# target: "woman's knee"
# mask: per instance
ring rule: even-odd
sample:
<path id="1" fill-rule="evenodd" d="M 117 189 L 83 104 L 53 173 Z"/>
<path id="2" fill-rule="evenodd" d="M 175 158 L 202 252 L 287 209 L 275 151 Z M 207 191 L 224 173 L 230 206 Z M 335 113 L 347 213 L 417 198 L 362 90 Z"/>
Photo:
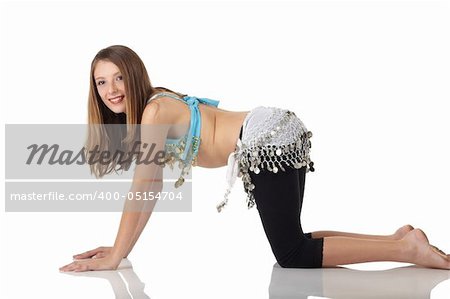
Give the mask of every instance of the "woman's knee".
<path id="1" fill-rule="evenodd" d="M 288 254 L 283 254 L 279 252 L 274 251 L 275 257 L 279 265 L 283 268 L 322 268 L 323 252 L 323 238 L 319 239 L 304 239 L 297 243 L 293 248 Z"/>

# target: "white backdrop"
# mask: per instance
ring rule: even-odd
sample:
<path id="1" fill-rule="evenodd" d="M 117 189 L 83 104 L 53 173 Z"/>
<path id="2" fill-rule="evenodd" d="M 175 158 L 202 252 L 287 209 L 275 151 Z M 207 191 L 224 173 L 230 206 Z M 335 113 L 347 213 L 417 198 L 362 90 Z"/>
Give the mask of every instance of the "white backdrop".
<path id="1" fill-rule="evenodd" d="M 86 2 L 2 2 L 0 24 L 1 36 L 0 45 L 2 122 L 10 124 L 86 123 L 89 70 L 91 60 L 100 49 L 115 44 L 125 45 L 135 50 L 145 63 L 153 85 L 166 87 L 192 95 L 220 100 L 220 107 L 229 110 L 249 110 L 257 105 L 276 106 L 293 110 L 313 133 L 311 158 L 315 163 L 316 172 L 307 174 L 302 223 L 306 231 L 327 229 L 386 234 L 407 223 L 423 229 L 432 243 L 450 253 L 449 220 L 450 119 L 448 115 L 450 68 L 450 9 L 447 1 L 409 1 L 201 2 Z M 255 209 L 246 210 L 244 192 L 239 180 L 232 193 L 229 206 L 219 215 L 214 206 L 224 197 L 226 168 L 212 169 L 195 168 L 193 174 L 193 213 L 155 213 L 130 257 L 151 298 L 173 298 L 194 289 L 197 298 L 235 296 L 236 290 L 242 289 L 243 297 L 260 298 L 266 295 L 274 260 Z M 90 283 L 90 292 L 102 294 L 107 287 L 92 281 L 74 282 L 72 277 L 58 273 L 58 267 L 70 262 L 72 254 L 113 243 L 120 218 L 120 213 L 6 213 L 2 211 L 2 269 L 6 273 L 7 298 L 24 298 L 40 290 L 50 297 L 64 294 L 65 298 L 77 298 L 88 294 L 84 287 Z M 447 280 L 432 291 L 433 298 L 443 298 L 450 293 L 450 284 Z M 230 290 L 216 290 L 227 279 Z M 0 131 L 4 141 L 4 125 Z"/>

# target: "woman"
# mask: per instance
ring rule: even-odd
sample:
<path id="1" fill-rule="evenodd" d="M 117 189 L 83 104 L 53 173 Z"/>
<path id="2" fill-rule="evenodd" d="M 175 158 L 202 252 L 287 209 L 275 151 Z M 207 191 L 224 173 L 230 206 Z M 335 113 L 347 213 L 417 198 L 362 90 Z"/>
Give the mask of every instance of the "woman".
<path id="1" fill-rule="evenodd" d="M 100 51 L 92 61 L 89 102 L 89 124 L 127 124 L 127 130 L 110 131 L 106 128 L 90 130 L 86 149 L 92 148 L 100 143 L 100 149 L 130 149 L 133 141 L 140 140 L 142 144 L 156 142 L 157 148 L 166 153 L 158 160 L 162 165 L 179 163 L 182 172 L 175 186 L 183 185 L 185 174 L 189 173 L 191 166 L 220 167 L 227 165 L 228 188 L 224 199 L 217 207 L 219 212 L 226 206 L 231 189 L 237 176 L 242 178 L 249 208 L 256 204 L 266 234 L 275 257 L 280 266 L 290 268 L 314 268 L 373 261 L 394 261 L 411 263 L 434 268 L 450 269 L 450 257 L 429 243 L 425 234 L 409 225 L 399 228 L 394 234 L 385 236 L 357 234 L 333 231 L 303 232 L 300 221 L 306 171 L 315 171 L 309 155 L 312 134 L 292 111 L 259 106 L 250 111 L 234 112 L 217 108 L 219 101 L 183 95 L 161 87 L 153 88 L 144 65 L 136 53 L 124 46 L 111 46 Z M 127 200 L 114 247 L 101 247 L 73 256 L 77 260 L 59 269 L 63 271 L 76 271 L 117 269 L 122 258 L 127 257 L 142 231 L 154 206 L 141 206 L 135 201 L 132 212 Z M 154 164 L 136 166 L 131 192 L 161 190 L 162 167 Z M 129 169 L 131 159 L 124 162 L 116 159 L 107 165 L 91 165 L 91 170 L 99 177 L 118 169 Z M 144 129 L 138 134 L 133 128 L 132 124 L 139 124 L 143 127 L 167 124 L 189 125 L 189 131 L 181 136 L 168 127 L 164 130 Z M 113 140 L 112 135 L 118 135 L 120 142 L 102 143 L 98 140 Z M 170 139 L 173 135 L 181 138 Z"/>

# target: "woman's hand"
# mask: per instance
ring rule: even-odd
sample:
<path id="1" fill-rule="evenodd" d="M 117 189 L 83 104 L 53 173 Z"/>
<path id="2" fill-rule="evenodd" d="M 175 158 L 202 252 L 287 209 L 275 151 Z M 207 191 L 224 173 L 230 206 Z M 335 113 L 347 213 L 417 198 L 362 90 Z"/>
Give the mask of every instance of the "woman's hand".
<path id="1" fill-rule="evenodd" d="M 111 253 L 112 247 L 98 247 L 98 248 L 84 252 L 84 253 L 74 255 L 73 258 L 76 259 L 86 259 L 90 258 L 94 259 L 97 258 L 101 258 L 105 257 Z"/>
<path id="2" fill-rule="evenodd" d="M 121 261 L 114 258 L 113 255 L 107 255 L 107 256 L 100 258 L 80 260 L 73 261 L 73 262 L 62 267 L 58 269 L 63 272 L 71 272 L 69 271 L 79 272 L 97 270 L 116 270 L 118 267 Z"/>

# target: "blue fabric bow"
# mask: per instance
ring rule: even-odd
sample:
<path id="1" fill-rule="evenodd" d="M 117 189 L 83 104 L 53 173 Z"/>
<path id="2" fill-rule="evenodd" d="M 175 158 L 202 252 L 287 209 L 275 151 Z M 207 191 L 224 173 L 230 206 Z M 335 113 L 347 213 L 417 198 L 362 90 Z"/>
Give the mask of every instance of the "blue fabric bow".
<path id="1" fill-rule="evenodd" d="M 200 103 L 217 107 L 220 101 L 207 98 L 199 98 L 192 96 L 186 96 L 181 99 L 187 103 L 191 111 L 190 129 L 187 138 L 185 149 L 181 160 L 186 161 L 187 156 L 192 146 L 193 137 L 200 138 L 201 122 L 201 117 L 198 105 Z M 194 148 L 193 154 L 190 158 L 190 161 L 194 157 L 196 157 L 199 149 L 199 144 Z"/>

